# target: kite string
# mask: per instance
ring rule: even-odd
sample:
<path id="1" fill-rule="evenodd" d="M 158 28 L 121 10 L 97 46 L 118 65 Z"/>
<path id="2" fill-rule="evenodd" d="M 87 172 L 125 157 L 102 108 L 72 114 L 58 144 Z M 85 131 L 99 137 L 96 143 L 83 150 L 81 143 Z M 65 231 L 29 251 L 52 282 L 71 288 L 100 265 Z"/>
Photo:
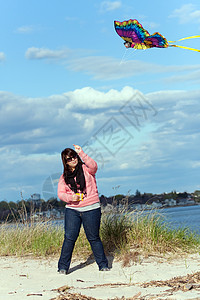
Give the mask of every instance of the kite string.
<path id="1" fill-rule="evenodd" d="M 132 48 L 131 50 L 133 51 L 130 51 L 130 54 L 126 55 L 128 50 L 127 48 L 126 48 L 121 60 L 120 63 L 121 64 L 127 60 L 132 54 L 133 56 L 133 52 L 137 50 Z M 126 56 L 126 59 L 125 57 Z"/>
<path id="2" fill-rule="evenodd" d="M 120 65 L 124 60 L 124 58 L 128 49 L 125 49 L 124 53 L 120 62 Z"/>

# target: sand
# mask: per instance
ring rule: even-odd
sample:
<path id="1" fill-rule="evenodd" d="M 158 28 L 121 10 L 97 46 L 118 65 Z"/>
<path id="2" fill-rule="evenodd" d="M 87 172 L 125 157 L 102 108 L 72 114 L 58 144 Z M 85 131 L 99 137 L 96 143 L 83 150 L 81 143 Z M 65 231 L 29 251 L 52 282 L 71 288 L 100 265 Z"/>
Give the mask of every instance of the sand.
<path id="1" fill-rule="evenodd" d="M 0 257 L 0 300 L 21 300 L 25 299 L 30 300 L 40 299 L 44 300 L 55 299 L 61 294 L 58 290 L 59 287 L 67 286 L 66 297 L 60 299 L 82 299 L 81 295 L 88 296 L 84 299 L 90 299 L 87 297 L 92 297 L 96 299 L 130 299 L 188 299 L 200 299 L 200 255 L 196 254 L 187 257 L 171 260 L 155 257 L 141 259 L 136 263 L 132 263 L 132 266 L 123 267 L 122 263 L 110 258 L 109 261 L 111 268 L 110 272 L 99 272 L 98 268 L 95 262 L 91 261 L 86 264 L 82 262 L 72 261 L 70 272 L 68 275 L 61 275 L 57 273 L 57 259 L 37 259 L 9 257 Z M 185 282 L 183 279 L 188 273 L 192 278 L 189 282 L 189 277 L 185 277 Z M 176 276 L 182 276 L 182 279 L 178 279 L 172 280 Z M 80 294 L 76 298 L 75 294 Z"/>

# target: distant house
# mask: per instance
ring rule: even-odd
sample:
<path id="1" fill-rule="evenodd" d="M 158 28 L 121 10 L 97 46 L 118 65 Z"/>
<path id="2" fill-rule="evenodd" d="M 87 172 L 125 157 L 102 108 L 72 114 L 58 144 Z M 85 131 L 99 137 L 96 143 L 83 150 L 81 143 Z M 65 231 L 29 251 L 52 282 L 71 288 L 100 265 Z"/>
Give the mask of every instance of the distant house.
<path id="1" fill-rule="evenodd" d="M 35 207 L 39 207 L 41 203 L 41 199 L 40 194 L 36 193 L 35 193 L 31 195 L 31 200 L 34 206 Z"/>
<path id="2" fill-rule="evenodd" d="M 59 219 L 61 216 L 61 212 L 55 209 L 51 209 L 53 210 L 49 210 L 44 213 L 44 216 L 47 218 Z"/>
<path id="3" fill-rule="evenodd" d="M 158 202 L 152 202 L 151 206 L 150 204 L 151 208 L 161 208 L 162 207 L 162 203 Z"/>
<path id="4" fill-rule="evenodd" d="M 188 199 L 186 198 L 182 198 L 184 199 L 179 199 L 179 201 L 177 201 L 177 205 L 181 206 L 188 205 Z"/>
<path id="5" fill-rule="evenodd" d="M 133 203 L 135 204 L 132 204 L 128 207 L 132 210 L 143 210 L 144 209 L 144 205 L 143 204 Z"/>
<path id="6" fill-rule="evenodd" d="M 192 205 L 196 204 L 195 200 L 193 198 L 189 198 L 188 200 L 188 204 L 191 205 Z"/>
<path id="7" fill-rule="evenodd" d="M 141 205 L 139 204 L 133 203 L 129 205 L 129 208 L 132 210 L 137 210 L 141 208 Z"/>
<path id="8" fill-rule="evenodd" d="M 165 205 L 170 206 L 176 206 L 177 204 L 176 200 L 174 199 L 166 199 L 165 201 Z"/>

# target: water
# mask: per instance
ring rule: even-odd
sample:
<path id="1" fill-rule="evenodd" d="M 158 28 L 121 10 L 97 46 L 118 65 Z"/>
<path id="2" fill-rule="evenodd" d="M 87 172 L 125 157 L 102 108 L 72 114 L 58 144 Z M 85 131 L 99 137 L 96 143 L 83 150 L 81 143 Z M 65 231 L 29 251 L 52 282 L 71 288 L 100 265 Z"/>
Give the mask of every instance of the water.
<path id="1" fill-rule="evenodd" d="M 175 207 L 168 208 L 162 209 L 158 209 L 158 213 L 162 215 L 163 215 L 164 219 L 163 221 L 171 228 L 175 229 L 180 227 L 183 228 L 187 227 L 188 228 L 192 231 L 194 231 L 200 235 L 200 205 L 193 205 L 195 206 Z M 58 220 L 54 221 L 55 226 L 56 225 L 62 225 L 62 227 L 64 223 L 63 220 Z M 149 213 L 149 211 L 145 211 L 144 213 Z"/>
<path id="2" fill-rule="evenodd" d="M 184 227 L 188 227 L 191 230 L 196 232 L 200 235 L 200 205 L 196 205 L 192 206 L 179 207 L 167 208 L 159 211 L 164 217 L 164 222 L 169 224 L 172 228 Z"/>
<path id="3" fill-rule="evenodd" d="M 164 219 L 164 222 L 172 228 L 186 227 L 190 229 L 192 231 L 194 231 L 200 235 L 200 205 L 193 205 L 195 206 L 175 207 L 162 209 L 158 209 L 158 213 L 163 215 Z M 51 223 L 55 226 L 64 226 L 64 220 L 62 219 L 60 220 L 56 220 L 48 222 Z M 8 224 L 8 226 L 15 226 L 15 224 Z M 144 212 L 148 214 L 148 211 Z"/>

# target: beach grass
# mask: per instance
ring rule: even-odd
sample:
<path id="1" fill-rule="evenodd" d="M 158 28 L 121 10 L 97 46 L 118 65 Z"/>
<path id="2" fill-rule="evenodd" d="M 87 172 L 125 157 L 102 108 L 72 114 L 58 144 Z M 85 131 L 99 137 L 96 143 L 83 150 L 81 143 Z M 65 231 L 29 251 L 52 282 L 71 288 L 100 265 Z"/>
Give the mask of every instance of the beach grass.
<path id="1" fill-rule="evenodd" d="M 200 247 L 200 236 L 186 228 L 171 229 L 165 221 L 164 223 L 160 214 L 157 209 L 147 214 L 137 211 L 132 212 L 122 211 L 117 211 L 114 213 L 103 213 L 100 231 L 101 238 L 107 255 L 111 254 L 119 258 L 125 257 L 133 260 L 141 255 L 146 256 L 157 255 L 161 256 L 177 254 L 191 254 L 199 251 Z M 23 224 L 17 222 L 11 225 L 7 223 L 1 224 L 0 229 L 0 256 L 22 256 L 45 257 L 55 256 L 59 257 L 64 236 L 63 226 L 54 226 L 50 221 L 41 220 L 36 222 L 29 222 L 27 221 Z M 82 228 L 80 234 L 75 246 L 73 257 L 82 257 L 86 258 L 92 254 L 91 248 Z"/>
<path id="2" fill-rule="evenodd" d="M 152 210 L 145 214 L 141 211 L 137 211 L 126 213 L 110 214 L 106 216 L 101 228 L 103 239 L 107 243 L 107 247 L 118 249 L 118 253 L 129 252 L 131 250 L 144 255 L 152 255 L 159 254 L 165 255 L 169 253 L 174 254 L 189 253 L 198 252 L 200 248 L 200 236 L 194 232 L 191 231 L 187 228 L 180 228 L 174 229 L 170 227 L 168 223 L 164 222 L 163 216 L 156 210 Z"/>
<path id="3" fill-rule="evenodd" d="M 63 239 L 63 230 L 60 228 L 54 227 L 48 224 L 48 222 L 40 222 L 33 224 L 24 224 L 16 223 L 11 226 L 9 226 L 6 224 L 1 225 L 0 234 L 0 255 L 3 256 L 24 256 L 28 255 L 37 256 L 44 256 L 53 255 L 57 254 Z"/>

